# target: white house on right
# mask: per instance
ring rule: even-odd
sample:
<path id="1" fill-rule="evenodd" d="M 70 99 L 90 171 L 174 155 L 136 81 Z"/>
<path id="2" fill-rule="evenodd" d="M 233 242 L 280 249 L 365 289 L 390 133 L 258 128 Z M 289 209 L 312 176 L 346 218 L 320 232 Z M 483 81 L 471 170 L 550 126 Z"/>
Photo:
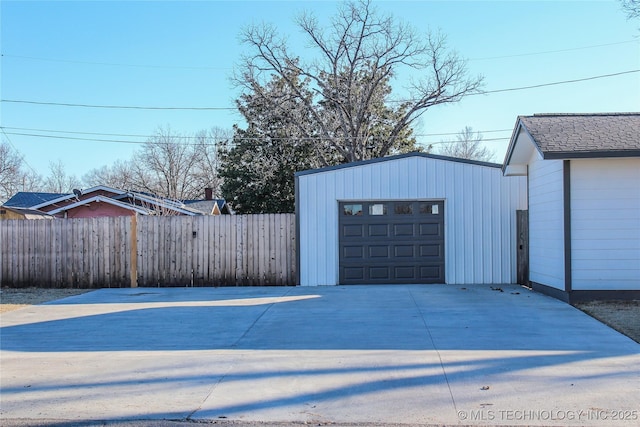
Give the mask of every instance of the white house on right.
<path id="1" fill-rule="evenodd" d="M 544 114 L 518 117 L 503 166 L 504 176 L 527 176 L 528 201 L 529 281 L 534 289 L 571 303 L 591 299 L 640 299 L 640 113 L 613 113 L 609 114 Z"/>

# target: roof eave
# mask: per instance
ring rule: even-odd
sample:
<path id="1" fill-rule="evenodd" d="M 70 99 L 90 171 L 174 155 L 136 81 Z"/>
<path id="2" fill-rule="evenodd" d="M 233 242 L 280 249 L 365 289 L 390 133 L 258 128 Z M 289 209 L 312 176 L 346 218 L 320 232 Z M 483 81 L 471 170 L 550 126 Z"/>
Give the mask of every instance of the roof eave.
<path id="1" fill-rule="evenodd" d="M 75 194 L 71 193 L 73 194 L 68 194 L 39 204 L 31 206 L 28 208 L 37 210 L 43 207 L 44 207 L 64 201 L 76 197 Z"/>
<path id="2" fill-rule="evenodd" d="M 148 211 L 134 205 L 129 204 L 121 202 L 112 198 L 98 195 L 90 198 L 81 200 L 76 202 L 48 212 L 49 214 L 54 215 L 64 211 L 70 210 L 75 208 L 79 206 L 95 202 L 103 202 L 112 205 L 116 206 L 142 214 L 148 214 Z"/>
<path id="3" fill-rule="evenodd" d="M 511 161 L 517 145 L 520 139 L 521 132 L 525 133 L 526 135 L 532 143 L 536 151 L 544 158 L 545 156 L 538 143 L 535 139 L 531 134 L 521 119 L 521 116 L 519 116 L 515 125 L 505 157 L 505 159 L 502 165 L 502 171 L 503 175 L 507 175 L 507 169 L 512 166 Z"/>
<path id="4" fill-rule="evenodd" d="M 421 152 L 412 152 L 395 155 L 371 159 L 347 163 L 320 168 L 301 171 L 295 173 L 295 177 L 327 172 L 347 168 L 362 166 L 377 163 L 397 160 L 410 157 L 420 157 L 432 159 L 456 162 L 495 168 L 501 168 L 500 164 L 460 158 L 445 156 Z"/>
<path id="5" fill-rule="evenodd" d="M 560 159 L 576 159 L 599 158 L 621 158 L 640 157 L 640 150 L 636 149 L 630 150 L 603 150 L 581 151 L 571 151 L 567 152 L 553 151 L 548 151 L 543 154 L 543 158 L 547 160 Z"/>

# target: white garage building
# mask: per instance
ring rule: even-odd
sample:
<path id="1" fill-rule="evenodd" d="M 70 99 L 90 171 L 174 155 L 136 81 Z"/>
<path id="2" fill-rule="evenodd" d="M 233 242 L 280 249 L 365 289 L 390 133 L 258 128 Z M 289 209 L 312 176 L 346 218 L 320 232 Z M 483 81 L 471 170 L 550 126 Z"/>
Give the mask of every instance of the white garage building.
<path id="1" fill-rule="evenodd" d="M 527 209 L 527 177 L 503 177 L 501 165 L 464 160 L 421 153 L 413 153 L 296 173 L 296 199 L 299 285 L 436 283 L 457 284 L 495 284 L 516 282 L 516 260 L 517 240 L 516 211 Z"/>

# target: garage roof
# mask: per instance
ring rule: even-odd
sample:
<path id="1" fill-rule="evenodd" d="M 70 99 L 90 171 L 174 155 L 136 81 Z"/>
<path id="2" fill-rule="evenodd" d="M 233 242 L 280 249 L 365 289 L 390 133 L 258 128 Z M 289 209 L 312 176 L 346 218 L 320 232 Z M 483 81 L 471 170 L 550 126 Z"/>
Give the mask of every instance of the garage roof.
<path id="1" fill-rule="evenodd" d="M 412 153 L 401 154 L 361 161 L 348 163 L 316 169 L 307 170 L 298 172 L 294 175 L 299 176 L 325 172 L 340 169 L 361 166 L 381 162 L 391 161 L 409 157 L 421 157 L 447 161 L 457 162 L 477 165 L 489 167 L 499 168 L 503 165 L 499 164 L 472 160 L 445 156 L 438 155 L 420 152 L 410 152 Z"/>

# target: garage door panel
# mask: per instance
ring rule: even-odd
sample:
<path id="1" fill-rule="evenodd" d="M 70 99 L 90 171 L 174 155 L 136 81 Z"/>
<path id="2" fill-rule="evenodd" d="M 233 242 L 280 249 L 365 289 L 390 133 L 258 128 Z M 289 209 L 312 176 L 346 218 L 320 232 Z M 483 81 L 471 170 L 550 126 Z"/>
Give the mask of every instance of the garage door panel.
<path id="1" fill-rule="evenodd" d="M 408 279 L 410 280 L 415 279 L 415 267 L 413 266 L 397 266 L 395 267 L 394 268 L 395 278 L 400 279 Z"/>
<path id="2" fill-rule="evenodd" d="M 422 236 L 441 236 L 442 234 L 442 228 L 440 224 L 438 223 L 420 223 L 418 229 L 419 227 L 419 234 Z"/>
<path id="3" fill-rule="evenodd" d="M 342 235 L 347 238 L 352 237 L 364 237 L 364 232 L 363 234 L 364 227 L 363 225 L 357 224 L 347 224 L 349 225 L 344 225 L 342 228 Z"/>
<path id="4" fill-rule="evenodd" d="M 369 246 L 369 257 L 372 258 L 389 258 L 389 247 L 386 245 L 377 245 L 375 246 Z"/>
<path id="5" fill-rule="evenodd" d="M 442 256 L 441 248 L 441 244 L 422 244 L 420 245 L 419 246 L 419 251 L 420 257 L 438 257 L 438 258 Z"/>
<path id="6" fill-rule="evenodd" d="M 344 247 L 343 248 L 343 254 L 344 258 L 349 259 L 357 259 L 361 260 L 365 258 L 364 255 L 364 248 L 361 246 L 346 246 Z"/>
<path id="7" fill-rule="evenodd" d="M 400 237 L 413 236 L 414 234 L 414 225 L 412 224 L 394 224 L 393 227 L 393 236 L 396 237 Z"/>
<path id="8" fill-rule="evenodd" d="M 389 267 L 371 267 L 369 270 L 369 278 L 372 280 L 389 280 L 390 276 Z"/>
<path id="9" fill-rule="evenodd" d="M 420 273 L 420 277 L 423 279 L 436 279 L 442 276 L 443 274 L 442 267 L 440 266 L 421 266 L 420 268 L 419 266 Z"/>
<path id="10" fill-rule="evenodd" d="M 365 279 L 365 267 L 343 267 L 342 271 L 344 275 L 344 280 L 351 281 L 361 281 Z"/>
<path id="11" fill-rule="evenodd" d="M 444 283 L 444 203 L 440 201 L 378 201 L 372 202 L 356 201 L 339 204 L 340 220 L 340 234 L 339 238 L 340 252 L 340 283 L 352 284 L 437 283 Z"/>
<path id="12" fill-rule="evenodd" d="M 394 252 L 393 251 L 394 255 L 396 258 L 415 258 L 414 247 L 413 245 L 395 245 L 393 246 Z"/>
<path id="13" fill-rule="evenodd" d="M 371 237 L 388 237 L 389 233 L 389 226 L 386 224 L 373 224 L 368 226 L 368 236 Z"/>

